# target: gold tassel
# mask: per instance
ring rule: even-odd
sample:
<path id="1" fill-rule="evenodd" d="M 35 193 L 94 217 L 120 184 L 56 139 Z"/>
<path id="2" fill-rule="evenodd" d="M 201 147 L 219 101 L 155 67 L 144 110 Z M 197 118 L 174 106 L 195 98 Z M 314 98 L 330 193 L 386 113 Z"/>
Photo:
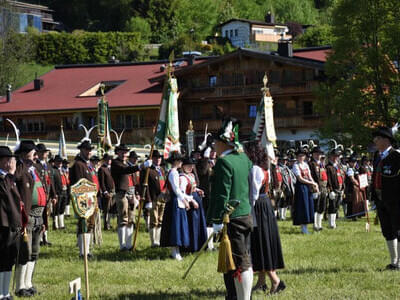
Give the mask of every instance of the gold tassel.
<path id="1" fill-rule="evenodd" d="M 27 233 L 26 228 L 24 228 L 24 232 L 23 236 L 24 242 L 28 243 L 26 242 L 28 242 L 28 237 Z"/>
<path id="2" fill-rule="evenodd" d="M 224 226 L 222 230 L 222 236 L 219 248 L 218 266 L 217 271 L 221 273 L 226 273 L 232 270 L 235 270 L 236 268 L 235 264 L 233 260 L 231 245 L 227 232 L 227 225 L 229 222 L 229 215 L 225 213 L 224 217 L 224 221 L 223 219 Z"/>

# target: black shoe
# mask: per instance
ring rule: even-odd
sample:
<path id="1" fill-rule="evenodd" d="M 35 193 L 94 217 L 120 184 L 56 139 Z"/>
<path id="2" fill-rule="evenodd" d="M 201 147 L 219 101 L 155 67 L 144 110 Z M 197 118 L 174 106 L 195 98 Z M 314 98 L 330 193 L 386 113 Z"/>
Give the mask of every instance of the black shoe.
<path id="1" fill-rule="evenodd" d="M 276 294 L 284 290 L 286 287 L 285 283 L 281 280 L 278 285 L 276 289 L 270 292 L 270 294 Z"/>
<path id="2" fill-rule="evenodd" d="M 397 266 L 392 264 L 388 264 L 386 267 L 386 270 L 391 270 L 395 271 L 396 270 L 400 270 L 400 268 Z"/>
<path id="3" fill-rule="evenodd" d="M 33 286 L 27 290 L 33 295 L 37 294 L 37 289 Z"/>
<path id="4" fill-rule="evenodd" d="M 16 296 L 21 297 L 31 297 L 34 295 L 27 289 L 20 289 L 20 290 L 16 292 Z"/>

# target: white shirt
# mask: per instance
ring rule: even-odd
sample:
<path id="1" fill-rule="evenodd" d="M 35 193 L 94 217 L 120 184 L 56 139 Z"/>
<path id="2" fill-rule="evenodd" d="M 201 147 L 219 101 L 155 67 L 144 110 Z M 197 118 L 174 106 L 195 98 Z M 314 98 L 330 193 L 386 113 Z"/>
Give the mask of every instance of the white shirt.
<path id="1" fill-rule="evenodd" d="M 180 177 L 178 172 L 176 168 L 172 168 L 169 173 L 168 178 L 168 180 L 174 193 L 175 193 L 177 197 L 178 207 L 181 208 L 185 208 L 185 205 L 183 201 L 185 199 L 185 195 L 180 188 L 180 182 L 179 177 Z"/>
<path id="2" fill-rule="evenodd" d="M 186 195 L 185 198 L 191 201 L 192 199 L 193 201 L 193 196 L 191 195 L 186 194 L 186 189 L 188 184 L 190 183 L 188 178 L 185 176 L 189 176 L 191 175 L 188 175 L 184 176 L 180 176 L 180 190 Z M 189 198 L 191 199 L 188 199 Z"/>
<path id="3" fill-rule="evenodd" d="M 381 160 L 382 160 L 388 156 L 389 155 L 389 151 L 390 151 L 392 147 L 390 145 L 388 148 L 381 153 L 380 154 Z"/>
<path id="4" fill-rule="evenodd" d="M 260 196 L 260 191 L 265 176 L 263 170 L 258 166 L 254 165 L 250 171 L 249 176 L 250 191 L 250 195 L 251 213 L 253 217 L 253 226 L 257 228 L 257 224 L 254 212 L 254 206 L 256 202 Z M 269 179 L 271 179 L 270 176 Z"/>
<path id="5" fill-rule="evenodd" d="M 301 174 L 301 172 L 300 168 L 304 170 L 304 169 L 308 169 L 308 174 L 312 175 L 311 174 L 309 167 L 307 163 L 303 162 L 301 163 L 297 162 L 293 165 L 293 169 L 292 170 L 295 175 L 295 176 L 304 178 Z M 309 179 L 307 178 L 305 178 L 305 179 Z"/>

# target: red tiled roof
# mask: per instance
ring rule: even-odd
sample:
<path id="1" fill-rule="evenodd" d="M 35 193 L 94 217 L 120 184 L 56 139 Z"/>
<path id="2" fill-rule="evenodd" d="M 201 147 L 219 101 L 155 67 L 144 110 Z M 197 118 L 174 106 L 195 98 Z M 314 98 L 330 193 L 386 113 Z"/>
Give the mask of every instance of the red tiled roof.
<path id="1" fill-rule="evenodd" d="M 331 47 L 316 47 L 314 48 L 296 49 L 292 52 L 294 57 L 303 58 L 309 59 L 322 62 L 326 62 L 327 61 L 327 57 L 332 50 Z"/>
<path id="2" fill-rule="evenodd" d="M 125 80 L 125 82 L 107 93 L 106 97 L 111 107 L 152 106 L 159 105 L 161 99 L 162 87 L 158 84 L 153 84 L 148 81 L 149 78 L 163 74 L 160 70 L 160 67 L 163 63 L 158 62 L 149 64 L 139 64 L 87 66 L 76 66 L 56 68 L 40 77 L 44 82 L 44 86 L 39 90 L 34 90 L 32 82 L 12 92 L 12 97 L 10 102 L 6 104 L 4 96 L 0 101 L 0 113 L 19 112 L 74 110 L 93 109 L 97 107 L 98 96 L 88 97 L 77 97 L 81 94 L 102 81 L 112 81 Z"/>

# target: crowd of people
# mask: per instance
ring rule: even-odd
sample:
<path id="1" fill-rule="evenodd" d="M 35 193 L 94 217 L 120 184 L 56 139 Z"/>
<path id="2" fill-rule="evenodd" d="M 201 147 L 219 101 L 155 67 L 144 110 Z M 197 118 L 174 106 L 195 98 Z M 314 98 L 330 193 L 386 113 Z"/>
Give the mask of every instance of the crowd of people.
<path id="1" fill-rule="evenodd" d="M 324 229 L 323 220 L 327 220 L 328 228 L 335 229 L 340 206 L 348 220 L 356 220 L 369 210 L 369 199 L 375 202 L 391 258 L 389 269 L 399 269 L 398 246 L 399 210 L 391 211 L 400 204 L 381 200 L 390 197 L 388 190 L 398 183 L 399 153 L 390 147 L 395 138 L 385 129 L 379 129 L 374 136 L 374 141 L 381 156 L 373 163 L 368 157 L 346 152 L 337 145 L 325 153 L 319 146 L 310 147 L 301 145 L 296 149 L 275 149 L 275 159 L 256 141 L 239 144 L 237 135 L 239 123 L 235 118 L 227 118 L 219 132 L 211 138 L 207 137 L 197 150 L 185 155 L 173 150 L 165 161 L 159 151 L 154 150 L 151 159 L 143 158 L 140 164 L 138 155 L 124 144 L 116 145 L 114 155 L 106 153 L 101 157 L 92 154 L 94 148 L 90 141 L 84 140 L 77 145 L 79 152 L 72 163 L 58 155 L 51 158 L 45 145 L 26 140 L 21 142 L 14 153 L 6 146 L 0 146 L 0 254 L 2 258 L 0 266 L 0 299 L 12 299 L 9 290 L 12 266 L 16 264 L 16 295 L 27 297 L 35 295 L 37 291 L 33 284 L 33 276 L 41 245 L 51 245 L 48 234 L 48 220 L 52 219 L 52 230 L 65 230 L 65 217 L 72 216 L 70 190 L 72 185 L 85 178 L 96 184 L 98 190 L 97 205 L 101 213 L 103 230 L 114 230 L 111 219 L 116 216 L 119 251 L 131 251 L 135 224 L 135 216 L 139 203 L 143 201 L 143 216 L 149 236 L 151 247 L 170 247 L 172 259 L 183 260 L 181 252 L 197 252 L 213 233 L 218 233 L 223 229 L 222 219 L 226 204 L 231 200 L 239 200 L 239 204 L 230 217 L 227 230 L 231 243 L 235 269 L 224 274 L 224 280 L 227 291 L 226 299 L 249 299 L 252 291 L 260 289 L 267 291 L 266 274 L 270 280 L 269 294 L 278 293 L 287 287 L 275 271 L 285 268 L 278 223 L 290 217 L 294 225 L 300 226 L 300 233 L 309 235 L 308 224 L 313 224 L 314 233 Z M 81 258 L 87 248 L 88 258 L 92 257 L 91 244 L 95 220 L 77 219 L 77 243 Z M 395 161 L 396 168 L 381 166 L 387 155 Z M 207 246 L 209 251 L 215 250 L 214 241 L 210 239 Z M 258 282 L 253 286 L 253 272 L 258 274 Z M 390 143 L 380 145 L 382 140 Z M 144 181 L 148 171 L 148 182 Z"/>

